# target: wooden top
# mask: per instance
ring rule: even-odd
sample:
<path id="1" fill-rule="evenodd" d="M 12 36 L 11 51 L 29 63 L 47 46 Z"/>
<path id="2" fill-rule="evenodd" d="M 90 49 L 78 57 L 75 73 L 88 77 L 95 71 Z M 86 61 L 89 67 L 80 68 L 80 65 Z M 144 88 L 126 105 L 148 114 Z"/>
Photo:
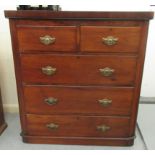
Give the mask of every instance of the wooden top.
<path id="1" fill-rule="evenodd" d="M 26 10 L 14 11 L 8 10 L 6 11 L 5 12 L 5 16 L 6 18 L 21 19 L 74 19 L 84 19 L 108 20 L 148 20 L 153 18 L 154 13 L 152 12 L 88 12 L 84 11 L 80 12 L 70 11 L 60 11 L 56 12 L 47 10 Z"/>

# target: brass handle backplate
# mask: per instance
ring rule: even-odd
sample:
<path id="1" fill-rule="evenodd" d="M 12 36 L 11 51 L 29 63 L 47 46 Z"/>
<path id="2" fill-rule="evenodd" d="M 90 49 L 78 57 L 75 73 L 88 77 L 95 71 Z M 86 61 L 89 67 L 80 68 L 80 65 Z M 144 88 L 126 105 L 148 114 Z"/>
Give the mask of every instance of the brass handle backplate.
<path id="1" fill-rule="evenodd" d="M 111 46 L 114 45 L 118 42 L 118 38 L 116 38 L 112 36 L 109 36 L 105 38 L 103 36 L 102 41 L 105 45 Z"/>
<path id="2" fill-rule="evenodd" d="M 115 71 L 115 70 L 108 67 L 101 69 L 99 69 L 99 70 L 102 75 L 106 77 L 112 76 L 112 75 Z"/>
<path id="3" fill-rule="evenodd" d="M 112 102 L 112 100 L 108 99 L 100 99 L 102 100 L 98 100 L 98 101 L 101 105 L 105 107 L 109 106 Z"/>
<path id="4" fill-rule="evenodd" d="M 50 76 L 50 75 L 54 75 L 56 72 L 56 68 L 54 68 L 50 66 L 45 66 L 47 67 L 42 67 L 42 73 L 43 73 Z"/>
<path id="5" fill-rule="evenodd" d="M 56 38 L 54 37 L 48 36 L 50 35 L 46 35 L 42 37 L 40 37 L 40 42 L 44 44 L 45 45 L 53 44 L 56 40 Z"/>
<path id="6" fill-rule="evenodd" d="M 105 132 L 111 129 L 110 126 L 104 125 L 99 125 L 101 126 L 97 126 L 96 129 L 100 131 Z"/>
<path id="7" fill-rule="evenodd" d="M 46 127 L 49 129 L 54 130 L 59 128 L 59 125 L 58 125 L 54 123 L 49 123 L 51 124 L 47 124 Z"/>
<path id="8" fill-rule="evenodd" d="M 53 105 L 57 104 L 58 100 L 57 98 L 56 98 L 51 97 L 47 98 L 44 100 L 46 104 L 47 103 L 49 105 Z"/>

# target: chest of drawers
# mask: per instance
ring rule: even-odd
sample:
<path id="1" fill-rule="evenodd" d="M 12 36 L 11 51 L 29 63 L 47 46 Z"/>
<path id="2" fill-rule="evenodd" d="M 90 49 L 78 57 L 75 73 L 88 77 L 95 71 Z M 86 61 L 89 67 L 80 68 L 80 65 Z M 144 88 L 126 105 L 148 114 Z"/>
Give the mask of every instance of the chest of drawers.
<path id="1" fill-rule="evenodd" d="M 1 135 L 3 131 L 4 131 L 7 126 L 6 122 L 5 124 L 3 109 L 1 95 L 1 91 L 0 93 L 0 135 Z"/>
<path id="2" fill-rule="evenodd" d="M 116 145 L 127 146 L 132 145 L 135 137 L 135 130 L 142 75 L 149 20 L 154 17 L 152 12 L 66 12 L 36 11 L 5 11 L 5 16 L 9 18 L 15 67 L 19 101 L 23 141 L 30 143 L 72 144 L 111 145 Z"/>

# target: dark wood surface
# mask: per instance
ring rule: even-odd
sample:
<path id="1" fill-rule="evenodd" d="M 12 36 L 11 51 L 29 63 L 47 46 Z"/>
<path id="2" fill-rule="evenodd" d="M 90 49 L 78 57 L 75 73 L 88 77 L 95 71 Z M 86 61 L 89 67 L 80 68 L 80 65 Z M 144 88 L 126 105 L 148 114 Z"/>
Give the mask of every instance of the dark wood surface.
<path id="1" fill-rule="evenodd" d="M 141 34 L 141 28 L 140 26 L 132 27 L 127 27 L 97 26 L 82 26 L 81 25 L 79 37 L 80 35 L 80 50 L 86 52 L 137 52 L 139 45 Z M 77 36 L 78 34 L 76 33 L 78 28 L 75 26 L 58 26 L 60 27 L 52 26 L 45 26 L 41 27 L 35 26 L 37 25 L 27 27 L 22 25 L 18 27 L 18 29 L 19 51 L 25 53 L 31 51 L 59 51 L 57 52 L 63 51 L 67 52 L 76 51 L 77 41 Z M 47 46 L 41 43 L 39 38 L 48 35 L 53 37 L 56 38 L 56 42 L 52 44 Z M 113 36 L 118 39 L 118 43 L 114 46 L 108 46 L 103 43 L 102 38 L 105 38 L 109 36 Z M 128 35 L 124 34 L 128 31 Z M 32 36 L 31 34 L 33 34 L 33 38 Z"/>
<path id="2" fill-rule="evenodd" d="M 23 141 L 30 143 L 43 143 L 101 145 L 116 145 L 127 146 L 132 145 L 134 141 L 136 121 L 143 69 L 149 19 L 153 18 L 153 12 L 61 12 L 38 11 L 5 11 L 5 16 L 10 19 L 10 25 L 16 75 L 18 95 L 20 108 L 20 113 Z M 52 34 L 53 28 L 56 32 L 59 27 L 66 27 L 69 31 L 65 41 L 62 39 L 65 32 L 61 32 L 57 37 L 62 41 L 54 45 L 56 47 L 42 45 L 38 40 L 38 37 L 46 32 Z M 115 45 L 108 47 L 99 43 L 99 38 L 110 35 L 114 35 L 119 36 L 119 42 Z M 95 101 L 102 96 L 113 99 L 112 104 L 108 107 L 102 107 Z M 103 134 L 99 133 L 93 125 L 98 125 L 98 123 L 104 123 L 112 126 L 112 130 L 107 131 Z M 48 76 L 42 73 L 41 68 L 50 65 L 57 68 L 56 74 L 52 76 Z M 103 67 L 109 67 L 115 69 L 115 73 L 108 77 L 101 76 L 99 69 Z M 58 98 L 58 104 L 48 106 L 44 101 L 48 96 Z M 47 123 L 60 123 L 60 128 L 56 131 L 50 131 L 46 128 Z M 34 37 L 29 37 L 33 31 Z M 55 33 L 56 36 L 60 31 Z"/>
<path id="3" fill-rule="evenodd" d="M 4 131 L 7 126 L 7 124 L 5 122 L 4 118 L 4 114 L 3 109 L 1 95 L 1 91 L 0 94 L 0 135 L 1 135 L 3 131 Z"/>
<path id="4" fill-rule="evenodd" d="M 24 142 L 27 143 L 44 144 L 59 144 L 77 145 L 90 145 L 113 146 L 132 146 L 134 142 L 134 138 L 136 137 L 120 138 L 94 138 L 88 137 L 90 138 L 80 137 L 70 137 L 72 138 L 66 137 L 58 137 L 42 136 L 34 136 L 22 135 L 23 139 Z"/>
<path id="5" fill-rule="evenodd" d="M 19 51 L 21 52 L 25 52 L 31 50 L 36 51 L 40 50 L 41 51 L 64 51 L 68 52 L 75 51 L 76 49 L 76 27 L 74 26 L 67 27 L 63 26 L 55 27 L 35 27 L 31 26 L 33 27 L 18 27 L 18 31 L 19 47 Z M 47 35 L 55 38 L 56 40 L 54 43 L 47 46 L 40 42 L 40 37 L 43 37 Z"/>
<path id="6" fill-rule="evenodd" d="M 41 87 L 43 86 L 25 86 L 24 89 L 25 100 L 26 110 L 27 113 L 38 114 L 44 114 L 42 115 L 51 114 L 79 114 L 100 115 L 119 115 L 130 116 L 133 97 L 134 88 L 119 88 L 111 87 L 113 88 L 105 87 L 78 87 L 47 86 Z M 54 105 L 50 105 L 44 100 L 49 98 L 51 97 L 55 98 L 59 101 Z M 112 100 L 112 103 L 107 106 L 103 106 L 99 101 L 97 101 L 102 99 L 107 99 Z"/>
<path id="7" fill-rule="evenodd" d="M 50 115 L 38 115 L 28 114 L 27 117 L 27 133 L 32 136 L 39 136 L 68 137 L 102 137 L 113 137 L 111 138 L 129 137 L 129 120 L 131 119 L 124 117 L 111 117 L 95 116 L 65 115 L 61 116 L 57 115 L 48 116 Z M 101 125 L 105 125 L 109 127 L 110 127 L 110 129 L 104 132 L 100 130 L 97 129 L 97 126 L 103 126 Z M 60 126 L 56 129 L 51 129 L 47 128 L 47 124 L 53 123 L 58 125 Z"/>
<path id="8" fill-rule="evenodd" d="M 94 52 L 138 52 L 138 50 L 141 34 L 141 27 L 124 27 L 100 26 L 82 26 L 80 32 L 81 30 L 81 51 Z M 113 46 L 109 46 L 103 43 L 102 38 L 106 38 L 109 36 L 113 36 L 116 38 L 118 38 L 118 40 L 117 44 Z M 128 32 L 128 35 L 126 35 L 126 32 Z"/>
<path id="9" fill-rule="evenodd" d="M 92 20 L 93 19 L 99 18 L 104 19 L 113 20 L 111 19 L 117 20 L 121 19 L 128 20 L 148 20 L 153 18 L 153 12 L 105 12 L 107 11 L 100 12 L 102 11 L 97 12 L 93 11 L 95 12 L 85 11 L 81 12 L 71 11 L 62 11 L 58 12 L 46 11 L 18 11 L 6 10 L 5 13 L 5 17 L 9 18 L 13 18 L 18 19 L 16 18 L 23 19 L 51 19 L 55 18 L 60 19 L 66 19 L 70 18 L 73 19 L 83 18 L 87 19 L 88 18 Z"/>
<path id="10" fill-rule="evenodd" d="M 135 69 L 137 61 L 136 57 L 134 56 L 103 55 L 98 56 L 92 55 L 83 56 L 65 55 L 46 55 L 39 54 L 35 55 L 22 55 L 21 58 L 21 62 L 22 70 L 21 70 L 23 82 L 25 84 L 58 84 L 62 85 L 62 84 L 66 85 L 70 84 L 71 85 L 107 85 L 128 86 L 134 86 L 135 82 L 135 77 L 136 71 Z M 46 67 L 47 66 L 51 66 L 57 69 L 55 74 L 51 76 L 46 75 L 42 73 L 42 67 Z M 108 67 L 115 70 L 115 71 L 111 76 L 107 77 L 103 76 L 98 69 L 104 68 Z"/>

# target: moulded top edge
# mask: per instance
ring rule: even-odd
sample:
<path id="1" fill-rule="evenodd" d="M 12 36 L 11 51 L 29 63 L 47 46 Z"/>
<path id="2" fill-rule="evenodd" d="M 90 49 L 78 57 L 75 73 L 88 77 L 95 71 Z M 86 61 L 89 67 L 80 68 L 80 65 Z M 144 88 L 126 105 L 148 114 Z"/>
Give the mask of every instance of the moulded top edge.
<path id="1" fill-rule="evenodd" d="M 153 18 L 154 14 L 154 12 L 145 12 L 147 11 L 141 12 L 105 12 L 97 11 L 99 12 L 91 11 L 59 11 L 39 10 L 19 10 L 21 11 L 6 10 L 5 12 L 5 16 L 6 18 L 23 19 L 106 19 L 130 20 L 148 20 Z"/>

